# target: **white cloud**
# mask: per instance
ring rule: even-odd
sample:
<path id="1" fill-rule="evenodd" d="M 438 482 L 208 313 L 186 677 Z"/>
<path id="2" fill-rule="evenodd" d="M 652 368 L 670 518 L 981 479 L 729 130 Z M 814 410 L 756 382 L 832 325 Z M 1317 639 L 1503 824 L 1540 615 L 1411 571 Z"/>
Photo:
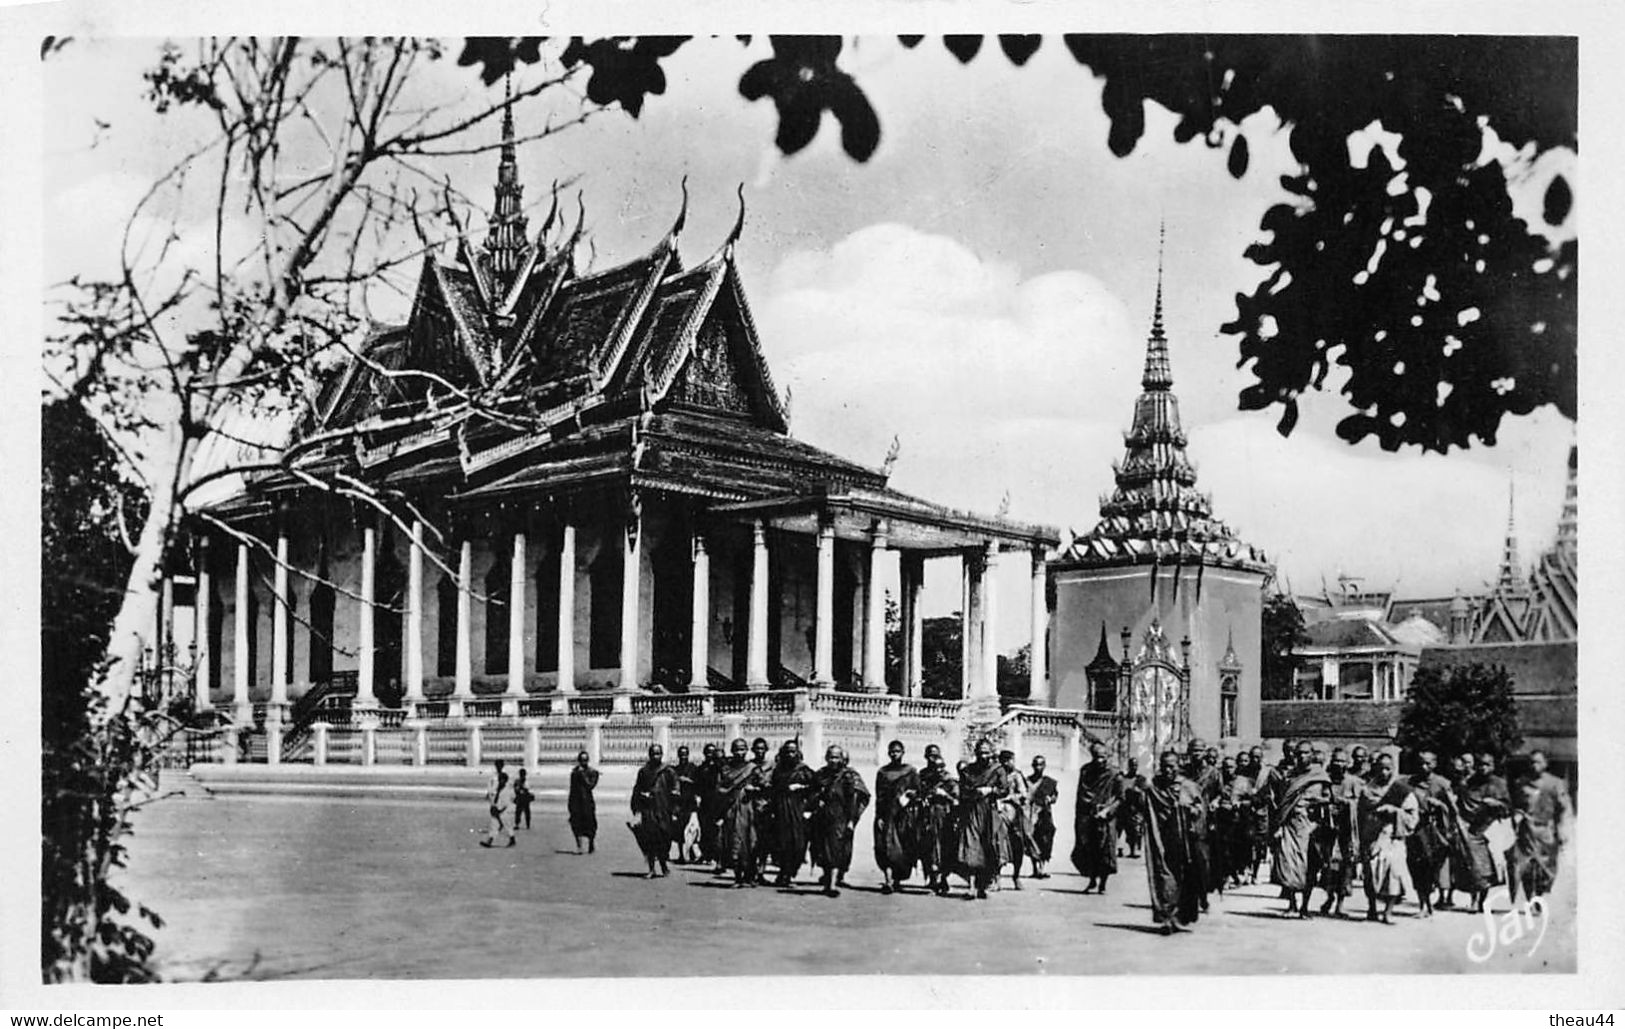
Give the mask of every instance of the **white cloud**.
<path id="1" fill-rule="evenodd" d="M 878 466 L 894 433 L 903 441 L 892 485 L 940 502 L 989 513 L 1008 489 L 1013 517 L 1084 531 L 1093 526 L 1138 393 L 1146 325 L 1088 271 L 1066 270 L 1024 279 L 1008 264 L 985 259 L 957 241 L 892 222 L 859 229 L 824 251 L 795 251 L 782 260 L 755 304 L 769 358 L 781 383 L 794 389 L 794 432 L 804 440 Z M 1476 588 L 1495 573 L 1505 528 L 1507 484 L 1516 479 L 1522 552 L 1527 561 L 1549 543 L 1561 502 L 1569 423 L 1546 416 L 1508 420 L 1495 451 L 1450 455 L 1392 454 L 1303 431 L 1283 440 L 1268 412 L 1188 425 L 1202 490 L 1213 495 L 1216 514 L 1276 559 L 1296 589 L 1311 588 L 1340 569 L 1366 577 L 1370 586 L 1437 593 Z M 1000 638 L 1014 647 L 1024 638 L 1025 600 L 1004 605 Z M 1175 385 L 1188 410 L 1202 407 L 1202 390 L 1224 388 L 1189 373 Z M 927 604 L 946 611 L 958 603 L 953 589 L 928 590 Z"/>

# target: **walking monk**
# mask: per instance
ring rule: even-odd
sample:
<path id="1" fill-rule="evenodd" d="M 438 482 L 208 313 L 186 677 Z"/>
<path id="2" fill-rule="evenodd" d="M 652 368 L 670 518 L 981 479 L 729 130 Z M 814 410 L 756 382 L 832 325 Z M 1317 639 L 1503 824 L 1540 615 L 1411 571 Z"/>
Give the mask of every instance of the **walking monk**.
<path id="1" fill-rule="evenodd" d="M 1500 882 L 1494 851 L 1489 836 L 1496 822 L 1510 816 L 1510 798 L 1504 780 L 1494 774 L 1494 756 L 1488 752 L 1477 755 L 1475 772 L 1456 787 L 1457 809 L 1464 823 L 1464 859 L 1452 871 L 1452 887 L 1466 889 L 1471 896 L 1473 913 L 1482 913 L 1490 889 Z"/>
<path id="2" fill-rule="evenodd" d="M 1192 860 L 1193 845 L 1190 824 L 1203 802 L 1196 785 L 1181 774 L 1179 757 L 1174 751 L 1166 751 L 1160 756 L 1157 773 L 1141 790 L 1146 865 L 1153 918 L 1166 934 L 1187 930 L 1199 917 L 1204 886 L 1200 867 Z"/>
<path id="3" fill-rule="evenodd" d="M 822 869 L 821 885 L 826 896 L 837 896 L 852 859 L 855 827 L 871 798 L 861 776 L 849 767 L 846 752 L 839 745 L 827 748 L 825 766 L 817 772 L 815 782 L 816 806 L 813 811 L 810 847 L 813 862 Z"/>
<path id="4" fill-rule="evenodd" d="M 1392 756 L 1384 750 L 1374 757 L 1372 775 L 1359 801 L 1360 840 L 1363 851 L 1369 920 L 1392 924 L 1391 913 L 1394 901 L 1416 891 L 1409 875 L 1405 840 L 1415 829 L 1419 812 L 1416 798 L 1409 785 L 1396 775 Z M 1377 907 L 1379 900 L 1384 903 L 1380 916 Z"/>
<path id="5" fill-rule="evenodd" d="M 680 794 L 674 771 L 663 763 L 664 751 L 661 745 L 655 744 L 648 747 L 646 763 L 638 769 L 630 802 L 631 810 L 637 821 L 628 824 L 648 864 L 647 877 L 651 879 L 669 875 L 668 857 L 674 831 L 674 814 Z"/>
<path id="6" fill-rule="evenodd" d="M 997 875 L 1001 862 L 1000 835 L 1003 829 L 997 806 L 1002 789 L 1003 776 L 992 760 L 993 748 L 984 738 L 975 745 L 975 760 L 965 766 L 959 779 L 957 821 L 956 864 L 959 871 L 971 881 L 976 899 L 986 899 L 988 887 Z"/>
<path id="7" fill-rule="evenodd" d="M 919 774 L 913 766 L 903 762 L 905 747 L 900 741 L 892 740 L 887 747 L 889 763 L 877 770 L 874 795 L 874 854 L 883 876 L 882 895 L 900 891 L 902 882 L 911 874 L 916 857 L 916 809 L 913 805 L 920 792 Z"/>
<path id="8" fill-rule="evenodd" d="M 1117 871 L 1116 847 L 1117 813 L 1123 799 L 1123 780 L 1108 758 L 1106 744 L 1097 740 L 1090 747 L 1091 761 L 1081 768 L 1075 805 L 1075 841 L 1071 856 L 1073 864 L 1088 880 L 1083 893 L 1105 892 L 1108 878 Z"/>
<path id="9" fill-rule="evenodd" d="M 748 758 L 746 741 L 737 737 L 730 745 L 730 758 L 718 770 L 716 791 L 722 812 L 719 844 L 723 861 L 733 872 L 735 888 L 755 887 L 758 878 L 755 857 L 757 851 L 756 798 L 767 786 L 760 766 Z"/>
<path id="10" fill-rule="evenodd" d="M 803 761 L 799 745 L 792 739 L 782 745 L 771 775 L 769 797 L 772 810 L 773 843 L 772 850 L 777 871 L 774 884 L 782 888 L 790 886 L 806 860 L 808 844 L 808 808 L 816 773 Z"/>
<path id="11" fill-rule="evenodd" d="M 571 772 L 567 805 L 568 820 L 575 838 L 577 853 L 582 853 L 582 840 L 586 841 L 588 853 L 594 853 L 597 822 L 594 792 L 600 776 L 599 771 L 591 767 L 589 754 L 584 750 L 578 753 L 576 765 Z"/>
<path id="12" fill-rule="evenodd" d="M 1513 801 L 1516 835 L 1514 845 L 1506 854 L 1512 901 L 1522 899 L 1527 902 L 1550 892 L 1555 882 L 1561 849 L 1566 843 L 1572 807 L 1565 782 L 1547 772 L 1546 753 L 1537 749 L 1530 753 L 1527 773 L 1521 777 Z"/>
<path id="13" fill-rule="evenodd" d="M 1032 759 L 1032 775 L 1029 781 L 1030 790 L 1029 805 L 1033 823 L 1032 838 L 1035 850 L 1033 860 L 1034 866 L 1033 879 L 1048 879 L 1047 867 L 1052 857 L 1056 828 L 1053 813 L 1053 808 L 1058 799 L 1058 785 L 1055 779 L 1045 774 L 1046 760 L 1041 754 Z"/>
<path id="14" fill-rule="evenodd" d="M 1323 809 L 1329 798 L 1329 778 L 1324 770 L 1313 765 L 1311 744 L 1301 741 L 1296 746 L 1291 774 L 1280 791 L 1272 812 L 1272 882 L 1281 887 L 1288 904 L 1287 917 L 1309 918 L 1309 893 L 1314 883 L 1310 860 L 1310 840 L 1316 825 L 1312 815 L 1314 809 Z"/>
<path id="15" fill-rule="evenodd" d="M 919 775 L 921 806 L 917 831 L 918 857 L 927 888 L 938 895 L 945 895 L 948 889 L 948 876 L 954 863 L 956 848 L 953 813 L 957 800 L 958 783 L 947 767 L 939 746 L 932 744 L 925 748 L 926 766 Z"/>

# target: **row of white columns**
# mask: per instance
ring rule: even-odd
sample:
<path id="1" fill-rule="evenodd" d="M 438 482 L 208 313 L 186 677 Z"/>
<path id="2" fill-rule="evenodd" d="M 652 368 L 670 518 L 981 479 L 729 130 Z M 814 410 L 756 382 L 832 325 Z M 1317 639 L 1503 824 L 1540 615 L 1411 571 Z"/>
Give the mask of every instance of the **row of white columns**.
<path id="1" fill-rule="evenodd" d="M 990 543 L 984 552 L 963 554 L 962 663 L 965 697 L 994 696 L 997 682 L 996 593 L 990 571 L 998 546 Z M 885 644 L 884 595 L 878 587 L 889 534 L 884 523 L 875 524 L 864 565 L 861 670 L 863 683 L 878 691 L 884 689 Z M 746 666 L 748 688 L 768 687 L 769 555 L 766 526 L 756 521 L 752 531 L 752 568 Z M 827 522 L 817 535 L 817 586 L 813 681 L 821 686 L 834 683 L 835 531 Z M 358 628 L 358 705 L 375 704 L 377 529 L 363 527 Z M 917 697 L 922 689 L 924 559 L 904 553 L 900 564 L 904 694 Z M 641 528 L 635 515 L 625 534 L 620 652 L 620 688 L 626 692 L 637 688 L 641 570 Z M 423 700 L 423 522 L 411 526 L 406 604 L 405 657 L 405 700 Z M 563 526 L 560 553 L 557 691 L 575 693 L 575 577 L 576 527 Z M 524 696 L 527 537 L 521 531 L 513 536 L 508 613 L 508 697 Z M 703 534 L 692 539 L 691 687 L 704 690 L 708 686 L 710 603 L 709 551 Z M 288 536 L 278 533 L 273 581 L 272 706 L 287 704 L 289 612 L 288 603 Z M 245 542 L 237 547 L 235 594 L 233 706 L 245 711 L 250 707 L 249 627 L 250 551 Z M 453 700 L 472 699 L 472 563 L 472 540 L 462 540 L 458 551 L 459 590 Z M 1043 551 L 1035 547 L 1032 557 L 1030 697 L 1044 697 L 1047 620 Z M 197 704 L 209 707 L 209 606 L 211 594 L 206 541 L 200 548 L 197 608 Z"/>

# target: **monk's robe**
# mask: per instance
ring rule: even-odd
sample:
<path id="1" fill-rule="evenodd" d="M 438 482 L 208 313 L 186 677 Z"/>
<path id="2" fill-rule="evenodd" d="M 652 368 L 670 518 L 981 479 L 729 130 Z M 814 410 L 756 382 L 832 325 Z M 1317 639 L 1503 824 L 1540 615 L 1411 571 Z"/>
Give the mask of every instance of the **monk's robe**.
<path id="1" fill-rule="evenodd" d="M 675 812 L 679 795 L 676 777 L 672 768 L 661 764 L 645 763 L 637 772 L 630 804 L 635 820 L 630 826 L 645 857 L 665 859 L 675 831 Z"/>
<path id="2" fill-rule="evenodd" d="M 956 841 L 954 830 L 953 813 L 957 800 L 958 783 L 946 767 L 938 769 L 928 765 L 919 775 L 921 806 L 917 831 L 917 856 L 923 872 L 929 877 L 938 872 L 945 874 L 952 870 L 955 861 Z"/>
<path id="3" fill-rule="evenodd" d="M 901 763 L 881 767 L 876 774 L 874 796 L 874 850 L 876 863 L 882 869 L 891 873 L 895 881 L 905 880 L 911 873 L 916 860 L 917 848 L 917 800 L 920 789 L 919 773 L 911 764 Z"/>
<path id="4" fill-rule="evenodd" d="M 1407 858 L 1413 882 L 1421 895 L 1436 887 L 1445 890 L 1452 889 L 1451 869 L 1452 855 L 1465 850 L 1455 806 L 1454 788 L 1449 779 L 1435 772 L 1426 775 L 1416 774 L 1409 781 L 1419 806 L 1419 818 L 1416 830 L 1407 840 Z"/>
<path id="5" fill-rule="evenodd" d="M 701 763 L 696 774 L 697 814 L 700 830 L 699 846 L 702 860 L 720 862 L 724 859 L 720 842 L 720 831 L 726 802 L 725 797 L 717 788 L 721 769 L 725 761 L 719 758 L 713 758 Z"/>
<path id="6" fill-rule="evenodd" d="M 956 812 L 957 836 L 955 851 L 955 870 L 970 878 L 986 881 L 997 875 L 1000 864 L 1000 839 L 1002 824 L 996 809 L 1003 782 L 999 767 L 990 761 L 969 763 L 965 766 L 959 779 L 959 805 Z"/>
<path id="7" fill-rule="evenodd" d="M 1117 815 L 1124 800 L 1123 777 L 1105 761 L 1092 761 L 1080 771 L 1075 807 L 1074 845 L 1070 858 L 1080 874 L 1092 878 L 1114 874 L 1118 871 L 1116 852 Z"/>
<path id="8" fill-rule="evenodd" d="M 1464 847 L 1460 858 L 1452 869 L 1453 888 L 1476 892 L 1489 889 L 1499 882 L 1494 851 L 1488 835 L 1495 823 L 1510 813 L 1510 799 L 1504 781 L 1497 776 L 1475 774 L 1456 786 L 1457 809 L 1462 821 Z"/>
<path id="9" fill-rule="evenodd" d="M 1055 779 L 1045 775 L 1031 782 L 1029 806 L 1033 822 L 1032 835 L 1038 861 L 1047 863 L 1051 860 L 1056 830 L 1053 814 L 1053 808 L 1058 799 L 1058 785 Z"/>
<path id="10" fill-rule="evenodd" d="M 1191 779 L 1203 801 L 1191 817 L 1192 859 L 1198 870 L 1198 880 L 1201 885 L 1205 906 L 1207 893 L 1222 889 L 1223 882 L 1212 850 L 1211 809 L 1222 791 L 1222 774 L 1217 767 L 1204 764 Z"/>
<path id="11" fill-rule="evenodd" d="M 1571 809 L 1566 785 L 1559 778 L 1543 772 L 1536 780 L 1523 783 L 1514 799 L 1516 831 L 1514 843 L 1506 856 L 1512 900 L 1529 900 L 1549 893 L 1555 883 L 1560 853 Z"/>
<path id="12" fill-rule="evenodd" d="M 813 863 L 828 872 L 843 873 L 849 869 L 852 860 L 854 828 L 870 801 L 870 794 L 860 775 L 849 767 L 835 768 L 827 766 L 817 772 L 814 785 L 815 803 L 811 823 L 810 848 Z"/>
<path id="13" fill-rule="evenodd" d="M 1195 783 L 1181 776 L 1168 778 L 1158 775 L 1139 790 L 1143 821 L 1146 868 L 1154 923 L 1170 928 L 1197 922 L 1204 890 L 1200 879 L 1201 871 L 1192 860 L 1191 821 L 1204 802 Z"/>
<path id="14" fill-rule="evenodd" d="M 1405 840 L 1414 831 L 1419 815 L 1419 807 L 1414 793 L 1404 781 L 1396 777 L 1387 784 L 1373 783 L 1363 788 L 1359 801 L 1359 830 L 1365 873 L 1365 892 L 1369 899 L 1399 899 L 1416 894 L 1409 874 Z"/>
<path id="15" fill-rule="evenodd" d="M 721 812 L 721 824 L 718 843 L 722 862 L 734 872 L 735 881 L 752 882 L 756 876 L 755 856 L 757 844 L 756 797 L 765 787 L 760 766 L 746 759 L 731 759 L 719 768 L 714 793 L 718 795 Z"/>
<path id="16" fill-rule="evenodd" d="M 690 827 L 696 813 L 698 800 L 697 781 L 699 766 L 686 760 L 673 764 L 673 772 L 677 782 L 678 796 L 674 812 L 674 838 L 679 845 L 679 860 L 687 860 L 692 856 L 687 846 L 694 836 Z"/>
<path id="17" fill-rule="evenodd" d="M 781 758 L 773 767 L 768 794 L 772 815 L 772 856 L 782 879 L 793 879 L 805 863 L 808 844 L 808 808 L 813 796 L 815 771 L 802 761 Z"/>
<path id="18" fill-rule="evenodd" d="M 776 838 L 773 823 L 773 814 L 770 792 L 771 777 L 776 763 L 768 763 L 765 759 L 761 762 L 756 762 L 759 770 L 762 787 L 753 794 L 753 814 L 756 836 L 756 844 L 754 856 L 755 866 L 758 870 L 764 869 L 772 859 L 774 842 Z"/>
<path id="19" fill-rule="evenodd" d="M 1221 872 L 1229 876 L 1239 877 L 1248 873 L 1255 850 L 1252 807 L 1255 779 L 1251 776 L 1237 773 L 1231 780 L 1221 801 L 1220 809 L 1224 812 L 1222 828 L 1216 818 L 1215 832 L 1223 838 L 1224 860 Z"/>
<path id="20" fill-rule="evenodd" d="M 1032 843 L 1030 814 L 1027 806 L 1029 789 L 1025 775 L 1015 769 L 1005 770 L 1000 766 L 1002 793 L 997 810 L 1005 828 L 999 840 L 1001 845 L 999 855 L 1001 864 L 1018 864 L 1025 857 L 1032 854 L 1035 849 Z"/>
<path id="21" fill-rule="evenodd" d="M 1359 867 L 1358 806 L 1364 783 L 1352 775 L 1346 773 L 1328 782 L 1326 799 L 1311 838 L 1311 845 L 1316 864 L 1315 885 L 1326 890 L 1333 896 L 1348 896 Z"/>
<path id="22" fill-rule="evenodd" d="M 1272 766 L 1261 765 L 1255 773 L 1250 798 L 1251 825 L 1250 832 L 1253 842 L 1250 870 L 1254 870 L 1270 857 L 1272 849 L 1272 822 L 1275 805 L 1285 787 L 1285 780 Z"/>
<path id="23" fill-rule="evenodd" d="M 1124 772 L 1120 774 L 1123 799 L 1119 809 L 1118 825 L 1131 851 L 1136 851 L 1140 848 L 1143 836 L 1143 806 L 1140 795 L 1146 785 L 1146 780 L 1141 775 Z"/>
<path id="24" fill-rule="evenodd" d="M 591 839 L 596 836 L 597 827 L 596 806 L 593 792 L 599 780 L 600 774 L 598 770 L 590 767 L 584 768 L 578 765 L 571 770 L 567 803 L 568 818 L 573 836 Z"/>
<path id="25" fill-rule="evenodd" d="M 1272 882 L 1288 890 L 1305 891 L 1314 886 L 1310 865 L 1310 841 L 1315 825 L 1313 818 L 1314 808 L 1325 803 L 1328 796 L 1329 778 L 1323 769 L 1313 767 L 1296 775 L 1281 788 L 1271 813 L 1272 835 Z"/>

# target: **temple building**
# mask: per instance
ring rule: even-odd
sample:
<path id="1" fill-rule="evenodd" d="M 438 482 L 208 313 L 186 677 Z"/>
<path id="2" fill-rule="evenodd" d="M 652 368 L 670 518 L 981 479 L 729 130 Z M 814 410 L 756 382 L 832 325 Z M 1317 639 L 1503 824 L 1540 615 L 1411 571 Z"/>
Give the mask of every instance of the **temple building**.
<path id="1" fill-rule="evenodd" d="M 240 489 L 192 513 L 198 535 L 196 700 L 257 725 L 300 721 L 315 698 L 389 728 L 404 717 L 433 719 L 718 714 L 709 703 L 678 704 L 675 699 L 781 689 L 919 697 L 924 562 L 947 560 L 961 567 L 966 594 L 964 699 L 996 704 L 994 561 L 1009 557 L 1031 571 L 1033 610 L 1034 639 L 1045 638 L 1044 562 L 1060 539 L 1053 528 L 958 511 L 890 489 L 887 474 L 797 441 L 763 355 L 735 254 L 745 212 L 720 248 L 691 267 L 678 254 L 688 195 L 672 229 L 647 252 L 607 270 L 581 271 L 575 259 L 583 228 L 563 231 L 557 205 L 533 237 L 523 212 L 511 113 L 505 118 L 494 208 L 482 246 L 460 231 L 453 262 L 425 255 L 408 322 L 377 328 L 300 415 L 281 452 L 281 468 L 245 474 Z M 900 562 L 901 670 L 887 681 L 881 561 Z M 1042 645 L 1030 670 L 1033 697 L 1048 695 Z"/>
<path id="2" fill-rule="evenodd" d="M 1161 266 L 1142 382 L 1122 459 L 1114 464 L 1116 489 L 1101 501 L 1099 522 L 1051 563 L 1049 577 L 1054 596 L 1051 701 L 1055 706 L 1116 714 L 1122 754 L 1139 757 L 1143 769 L 1155 751 L 1193 735 L 1212 741 L 1258 738 L 1259 724 L 1262 601 L 1265 584 L 1274 571 L 1266 556 L 1214 516 L 1211 499 L 1196 489 L 1196 470 L 1186 453 L 1188 439 L 1181 425 L 1163 320 Z M 1115 657 L 1110 640 L 1119 640 Z"/>

